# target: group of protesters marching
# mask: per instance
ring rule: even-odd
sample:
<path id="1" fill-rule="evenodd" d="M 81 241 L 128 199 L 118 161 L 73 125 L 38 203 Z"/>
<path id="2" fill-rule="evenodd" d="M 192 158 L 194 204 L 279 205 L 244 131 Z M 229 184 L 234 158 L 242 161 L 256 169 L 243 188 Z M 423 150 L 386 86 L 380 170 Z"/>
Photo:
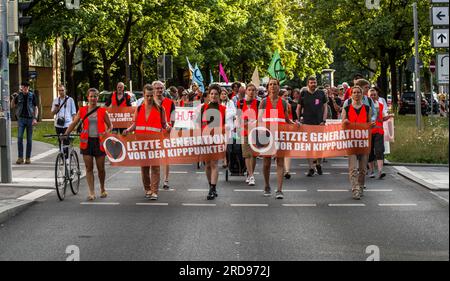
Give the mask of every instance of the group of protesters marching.
<path id="1" fill-rule="evenodd" d="M 334 88 L 328 85 L 318 86 L 316 78 L 312 76 L 308 78 L 306 87 L 299 89 L 293 89 L 287 86 L 282 87 L 277 79 L 270 78 L 266 87 L 236 82 L 231 85 L 231 92 L 218 84 L 210 84 L 203 93 L 197 84 L 193 82 L 189 89 L 170 87 L 167 91 L 162 81 L 155 81 L 151 84 L 146 84 L 142 90 L 143 96 L 137 102 L 132 125 L 127 128 L 114 128 L 107 111 L 109 107 L 132 107 L 131 94 L 125 90 L 125 85 L 120 82 L 103 108 L 98 105 L 99 91 L 91 87 L 86 94 L 88 104 L 75 112 L 72 99 L 65 95 L 65 86 L 58 86 L 60 96 L 54 100 L 52 110 L 55 115 L 55 127 L 58 134 L 62 134 L 61 141 L 67 141 L 66 137 L 81 124 L 80 149 L 86 168 L 86 177 L 89 190 L 88 201 L 96 200 L 94 185 L 94 161 L 97 168 L 100 185 L 100 197 L 104 198 L 108 196 L 105 186 L 105 149 L 103 145 L 104 135 L 108 133 L 146 135 L 172 131 L 174 124 L 174 113 L 177 107 L 195 107 L 199 109 L 199 118 L 202 129 L 215 126 L 225 130 L 228 136 L 238 133 L 241 139 L 241 153 L 245 163 L 246 177 L 245 182 L 250 186 L 256 186 L 255 173 L 256 160 L 262 157 L 263 165 L 264 188 L 263 195 L 267 197 L 271 196 L 270 171 L 272 160 L 276 160 L 277 187 L 275 193 L 275 199 L 283 199 L 283 179 L 290 179 L 290 158 L 275 155 L 258 157 L 249 142 L 249 125 L 258 121 L 277 124 L 310 125 L 323 126 L 331 119 L 340 119 L 343 125 L 353 123 L 370 123 L 372 137 L 370 154 L 348 155 L 349 175 L 353 199 L 359 200 L 364 193 L 367 168 L 371 178 L 383 179 L 384 141 L 383 122 L 392 117 L 388 112 L 388 106 L 385 99 L 380 96 L 380 90 L 376 87 L 371 87 L 370 83 L 356 74 L 350 87 L 347 82 Z M 145 166 L 140 169 L 146 199 L 157 200 L 160 183 L 160 166 Z M 217 187 L 219 171 L 218 160 L 211 160 L 204 163 L 209 189 L 206 200 L 214 200 L 218 195 Z M 305 176 L 323 175 L 322 164 L 323 159 L 308 159 L 309 168 Z M 163 189 L 169 189 L 169 165 L 163 165 Z M 212 110 L 220 115 L 220 122 L 212 122 L 207 118 Z M 227 168 L 229 161 L 226 156 L 221 167 Z"/>

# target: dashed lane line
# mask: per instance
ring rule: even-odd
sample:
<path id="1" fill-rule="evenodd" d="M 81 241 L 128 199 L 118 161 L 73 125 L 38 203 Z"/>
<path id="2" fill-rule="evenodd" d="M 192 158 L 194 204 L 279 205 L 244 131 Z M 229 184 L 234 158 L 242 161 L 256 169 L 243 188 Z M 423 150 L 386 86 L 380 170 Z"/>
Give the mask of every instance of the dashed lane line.
<path id="1" fill-rule="evenodd" d="M 316 204 L 282 204 L 282 206 L 289 207 L 315 207 L 318 205 Z"/>
<path id="2" fill-rule="evenodd" d="M 170 204 L 168 203 L 136 203 L 137 206 L 167 206 Z"/>
<path id="3" fill-rule="evenodd" d="M 217 205 L 215 204 L 199 203 L 182 203 L 182 206 L 186 206 L 201 207 L 214 207 Z"/>
<path id="4" fill-rule="evenodd" d="M 110 205 L 114 206 L 119 205 L 121 204 L 118 202 L 81 202 L 80 205 Z"/>
<path id="5" fill-rule="evenodd" d="M 411 203 L 390 203 L 388 204 L 378 204 L 378 206 L 385 207 L 400 207 L 413 206 L 417 206 L 417 204 Z"/>
<path id="6" fill-rule="evenodd" d="M 363 204 L 328 204 L 329 207 L 364 207 L 367 205 Z"/>
<path id="7" fill-rule="evenodd" d="M 230 204 L 231 207 L 267 207 L 270 205 L 268 204 Z"/>

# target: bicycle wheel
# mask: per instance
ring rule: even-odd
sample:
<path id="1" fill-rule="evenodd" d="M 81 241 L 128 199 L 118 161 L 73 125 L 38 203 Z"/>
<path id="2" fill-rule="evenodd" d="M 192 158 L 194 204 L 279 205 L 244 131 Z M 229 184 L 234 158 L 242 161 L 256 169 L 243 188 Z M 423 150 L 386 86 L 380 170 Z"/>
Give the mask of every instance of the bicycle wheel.
<path id="1" fill-rule="evenodd" d="M 64 155 L 63 153 L 59 153 L 56 159 L 55 166 L 55 185 L 58 198 L 62 201 L 64 200 L 66 191 L 67 183 L 65 172 Z"/>
<path id="2" fill-rule="evenodd" d="M 79 192 L 79 188 L 80 182 L 81 173 L 78 155 L 76 151 L 72 150 L 70 154 L 69 168 L 70 178 L 70 185 L 72 193 L 75 195 Z"/>

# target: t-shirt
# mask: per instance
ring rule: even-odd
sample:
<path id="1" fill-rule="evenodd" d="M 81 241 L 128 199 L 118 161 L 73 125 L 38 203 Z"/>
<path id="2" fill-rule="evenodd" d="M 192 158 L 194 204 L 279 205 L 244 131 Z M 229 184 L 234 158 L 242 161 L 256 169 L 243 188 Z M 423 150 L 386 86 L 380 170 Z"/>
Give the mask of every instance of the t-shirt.
<path id="1" fill-rule="evenodd" d="M 301 91 L 301 97 L 300 104 L 303 111 L 303 123 L 310 125 L 318 125 L 323 122 L 323 117 L 324 109 L 323 105 L 327 103 L 327 98 L 325 92 L 322 90 L 317 89 L 314 93 L 311 93 L 307 90 Z"/>
<path id="2" fill-rule="evenodd" d="M 70 97 L 66 96 L 67 100 L 66 102 L 63 106 L 59 111 L 57 115 L 55 115 L 55 127 L 63 128 L 63 127 L 57 125 L 56 120 L 56 119 L 60 117 L 64 117 L 65 121 L 64 128 L 66 128 L 69 126 L 73 119 L 73 117 L 72 116 L 76 114 L 76 109 L 74 100 Z M 51 111 L 55 111 L 56 109 L 56 105 L 60 105 L 60 106 L 64 103 L 64 99 L 62 99 L 59 97 L 54 99 L 52 106 Z"/>

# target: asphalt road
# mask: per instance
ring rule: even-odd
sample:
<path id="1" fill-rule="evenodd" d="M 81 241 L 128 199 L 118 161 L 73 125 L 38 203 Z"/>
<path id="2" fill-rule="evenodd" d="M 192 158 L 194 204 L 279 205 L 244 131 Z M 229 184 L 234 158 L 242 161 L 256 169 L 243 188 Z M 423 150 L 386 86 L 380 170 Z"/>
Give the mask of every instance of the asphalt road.
<path id="1" fill-rule="evenodd" d="M 95 204 L 86 204 L 87 189 L 84 180 L 77 196 L 68 195 L 65 201 L 59 202 L 54 192 L 43 197 L 35 204 L 0 227 L 0 260 L 66 260 L 68 246 L 75 245 L 79 250 L 81 260 L 175 260 L 179 261 L 202 260 L 248 261 L 313 260 L 348 260 L 365 261 L 372 253 L 371 248 L 379 249 L 380 260 L 449 260 L 449 217 L 448 192 L 434 193 L 399 176 L 387 168 L 388 176 L 383 180 L 367 179 L 368 188 L 362 200 L 356 201 L 351 199 L 345 158 L 331 160 L 323 165 L 324 175 L 307 178 L 304 174 L 307 169 L 305 160 L 293 160 L 292 169 L 295 173 L 290 180 L 285 181 L 285 200 L 276 200 L 274 196 L 267 198 L 262 196 L 263 181 L 262 174 L 256 175 L 257 187 L 247 187 L 243 177 L 232 177 L 226 183 L 222 168 L 218 187 L 219 197 L 213 201 L 206 201 L 207 183 L 203 170 L 197 170 L 195 165 L 181 165 L 172 167 L 171 181 L 172 191 L 161 191 L 157 202 L 144 199 L 140 176 L 137 168 L 108 168 L 107 179 L 108 198 L 95 200 Z M 276 187 L 276 176 L 271 175 L 272 189 Z M 261 162 L 258 162 L 257 172 L 261 172 Z"/>

